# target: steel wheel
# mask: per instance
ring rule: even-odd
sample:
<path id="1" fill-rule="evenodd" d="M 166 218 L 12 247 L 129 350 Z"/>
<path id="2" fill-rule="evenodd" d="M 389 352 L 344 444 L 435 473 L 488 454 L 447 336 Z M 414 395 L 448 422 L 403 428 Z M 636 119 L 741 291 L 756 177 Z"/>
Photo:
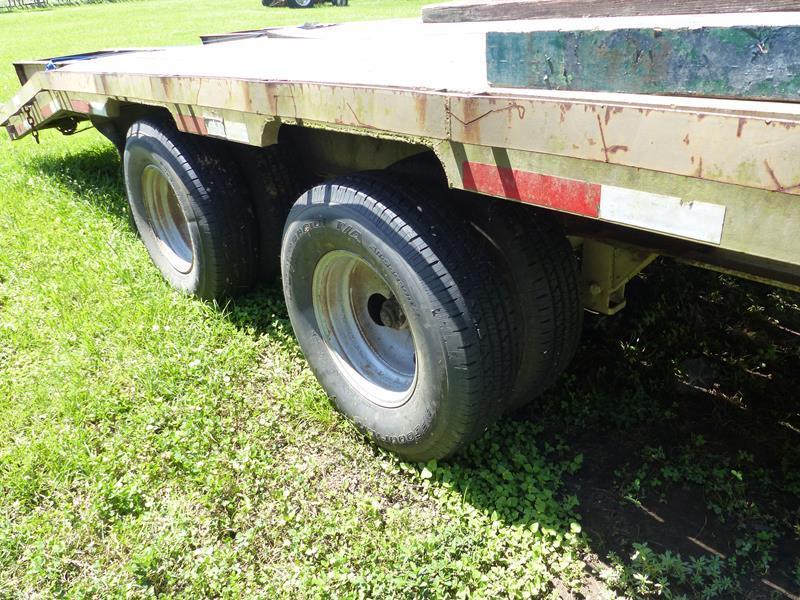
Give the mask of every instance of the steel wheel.
<path id="1" fill-rule="evenodd" d="M 296 337 L 309 365 L 335 406 L 375 442 L 402 455 L 406 460 L 421 461 L 450 456 L 479 435 L 500 412 L 502 399 L 510 390 L 512 370 L 517 361 L 510 334 L 507 292 L 483 253 L 481 241 L 467 223 L 456 218 L 432 188 L 421 188 L 388 174 L 365 173 L 341 178 L 313 187 L 296 201 L 287 220 L 282 247 L 282 278 L 287 308 Z"/>
<path id="2" fill-rule="evenodd" d="M 353 387 L 376 404 L 388 408 L 402 406 L 413 393 L 417 372 L 414 339 L 409 323 L 400 304 L 388 285 L 378 273 L 356 254 L 346 251 L 332 251 L 322 257 L 315 270 L 312 283 L 314 313 L 324 341 L 334 361 Z"/>
<path id="3" fill-rule="evenodd" d="M 246 288 L 253 282 L 258 263 L 258 232 L 251 205 L 251 193 L 238 166 L 230 155 L 209 140 L 177 131 L 174 124 L 164 117 L 136 121 L 127 132 L 123 157 L 123 168 L 131 218 L 151 258 L 166 280 L 176 289 L 207 299 L 221 299 Z"/>
<path id="4" fill-rule="evenodd" d="M 153 165 L 147 165 L 142 174 L 142 199 L 147 221 L 152 229 L 160 248 L 172 267 L 181 273 L 188 273 L 191 269 L 194 262 L 194 253 L 188 223 L 174 190 L 162 170 Z"/>

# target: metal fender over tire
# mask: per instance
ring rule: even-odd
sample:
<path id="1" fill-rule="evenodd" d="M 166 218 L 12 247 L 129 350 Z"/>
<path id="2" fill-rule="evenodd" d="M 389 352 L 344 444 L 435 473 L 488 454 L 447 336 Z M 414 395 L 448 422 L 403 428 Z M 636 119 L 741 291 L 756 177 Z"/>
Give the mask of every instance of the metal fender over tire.
<path id="1" fill-rule="evenodd" d="M 246 186 L 235 161 L 224 153 L 225 149 L 202 138 L 179 132 L 167 121 L 146 119 L 134 123 L 127 134 L 123 162 L 127 193 L 132 219 L 152 259 L 163 275 L 175 288 L 205 299 L 220 298 L 249 287 L 255 278 L 258 239 L 255 221 Z"/>
<path id="2" fill-rule="evenodd" d="M 479 238 L 466 221 L 445 210 L 446 199 L 427 197 L 425 193 L 386 176 L 369 174 L 345 177 L 316 187 L 304 194 L 290 211 L 282 245 L 283 284 L 289 315 L 298 340 L 314 373 L 339 410 L 380 445 L 412 461 L 449 456 L 480 434 L 500 413 L 517 357 L 510 335 L 509 300 L 488 256 L 482 251 Z"/>
<path id="3" fill-rule="evenodd" d="M 488 241 L 488 249 L 509 290 L 512 303 L 514 331 L 513 338 L 518 345 L 519 363 L 514 376 L 512 392 L 508 398 L 508 411 L 520 408 L 540 394 L 558 378 L 574 356 L 581 335 L 583 312 L 579 284 L 579 274 L 575 255 L 561 225 L 552 215 L 510 202 L 460 193 L 456 193 L 456 202 L 466 207 L 473 225 Z"/>

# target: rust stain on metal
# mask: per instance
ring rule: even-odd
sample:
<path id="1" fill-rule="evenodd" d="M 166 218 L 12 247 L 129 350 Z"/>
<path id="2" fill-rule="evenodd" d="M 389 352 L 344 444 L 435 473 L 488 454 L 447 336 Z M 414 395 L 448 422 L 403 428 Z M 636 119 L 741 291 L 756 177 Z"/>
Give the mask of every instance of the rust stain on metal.
<path id="1" fill-rule="evenodd" d="M 465 102 L 465 119 L 461 119 L 456 115 L 451 112 L 451 117 L 460 123 L 466 128 L 472 125 L 490 115 L 495 113 L 506 112 L 512 113 L 515 109 L 519 119 L 523 120 L 526 113 L 526 109 L 523 105 L 513 102 L 508 104 L 508 106 L 489 110 L 475 117 L 470 117 L 471 110 L 466 110 L 467 107 L 472 108 L 472 102 Z M 494 104 L 494 100 L 490 103 Z"/>
<path id="2" fill-rule="evenodd" d="M 427 111 L 428 103 L 428 95 L 416 93 L 413 95 L 414 107 L 418 123 L 423 124 L 426 122 Z"/>
<path id="3" fill-rule="evenodd" d="M 374 126 L 368 124 L 361 121 L 353 108 L 349 102 L 345 104 L 350 111 L 357 124 L 362 127 L 373 130 L 376 129 Z"/>
<path id="4" fill-rule="evenodd" d="M 620 112 L 623 110 L 622 107 L 616 106 L 607 106 L 605 109 L 604 119 L 605 125 L 608 125 L 612 115 Z"/>
<path id="5" fill-rule="evenodd" d="M 764 163 L 765 167 L 770 177 L 776 186 L 775 191 L 780 192 L 789 192 L 795 190 L 800 189 L 800 184 L 793 185 L 789 186 L 783 186 L 777 177 L 769 162 L 765 158 Z"/>
<path id="6" fill-rule="evenodd" d="M 606 142 L 604 130 L 602 121 L 600 115 L 596 115 L 602 144 L 606 163 L 610 162 L 609 157 L 609 149 Z"/>
<path id="7" fill-rule="evenodd" d="M 688 133 L 687 133 L 683 140 L 682 140 L 684 144 L 688 146 L 690 143 L 690 137 Z"/>
<path id="8" fill-rule="evenodd" d="M 160 77 L 155 79 L 160 83 L 163 96 L 162 100 L 169 100 L 172 96 L 172 80 L 167 78 Z"/>
<path id="9" fill-rule="evenodd" d="M 772 180 L 775 184 L 776 188 L 776 191 L 783 191 L 783 187 L 774 172 L 768 161 L 765 158 L 764 163 L 765 167 Z"/>
<path id="10" fill-rule="evenodd" d="M 698 167 L 695 173 L 695 177 L 702 178 L 703 176 L 703 160 L 702 156 L 700 157 L 699 158 Z"/>
<path id="11" fill-rule="evenodd" d="M 559 103 L 560 119 L 560 123 L 564 123 L 566 119 L 566 113 L 571 110 L 573 104 L 567 103 Z"/>
<path id="12" fill-rule="evenodd" d="M 744 118 L 739 118 L 738 120 L 737 135 L 736 133 L 737 138 L 741 138 L 742 132 L 744 127 L 747 122 L 748 121 Z"/>
<path id="13" fill-rule="evenodd" d="M 614 154 L 621 151 L 622 152 L 627 152 L 630 148 L 626 145 L 613 145 L 607 148 L 607 150 L 609 154 Z"/>
<path id="14" fill-rule="evenodd" d="M 107 74 L 103 73 L 101 73 L 100 75 L 99 73 L 100 87 L 103 94 L 107 94 L 108 86 L 108 79 Z"/>

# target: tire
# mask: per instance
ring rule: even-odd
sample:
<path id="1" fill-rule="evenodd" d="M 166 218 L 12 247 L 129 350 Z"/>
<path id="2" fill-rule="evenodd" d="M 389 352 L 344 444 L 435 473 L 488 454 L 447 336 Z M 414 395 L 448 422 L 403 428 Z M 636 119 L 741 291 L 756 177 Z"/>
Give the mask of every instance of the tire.
<path id="1" fill-rule="evenodd" d="M 256 269 L 257 244 L 256 225 L 246 186 L 235 162 L 222 147 L 202 138 L 179 132 L 167 120 L 145 119 L 133 124 L 127 134 L 123 160 L 126 188 L 132 219 L 151 258 L 167 281 L 176 289 L 207 299 L 219 299 L 247 288 L 253 283 Z"/>
<path id="2" fill-rule="evenodd" d="M 283 286 L 290 318 L 299 343 L 311 367 L 337 408 L 380 445 L 411 461 L 450 456 L 476 437 L 500 414 L 515 362 L 508 315 L 508 300 L 487 256 L 480 253 L 478 237 L 466 222 L 441 209 L 442 201 L 387 176 L 366 174 L 346 177 L 315 187 L 302 196 L 291 209 L 284 234 L 282 253 Z"/>
<path id="3" fill-rule="evenodd" d="M 257 277 L 260 281 L 272 283 L 280 276 L 280 256 L 283 231 L 290 208 L 302 191 L 291 167 L 291 161 L 286 155 L 287 150 L 279 145 L 260 148 L 234 143 L 233 148 L 238 164 L 247 184 L 257 225 L 258 245 L 258 255 L 256 259 L 258 267 Z"/>
<path id="4" fill-rule="evenodd" d="M 288 7 L 293 8 L 311 8 L 315 4 L 315 0 L 287 0 Z"/>
<path id="5" fill-rule="evenodd" d="M 514 326 L 513 339 L 517 342 L 519 359 L 507 408 L 512 411 L 524 406 L 553 384 L 566 368 L 574 355 L 581 335 L 583 312 L 579 284 L 579 274 L 575 255 L 560 224 L 552 215 L 510 202 L 457 193 L 457 200 L 466 205 L 473 225 L 487 239 L 489 252 L 509 291 L 513 304 Z"/>

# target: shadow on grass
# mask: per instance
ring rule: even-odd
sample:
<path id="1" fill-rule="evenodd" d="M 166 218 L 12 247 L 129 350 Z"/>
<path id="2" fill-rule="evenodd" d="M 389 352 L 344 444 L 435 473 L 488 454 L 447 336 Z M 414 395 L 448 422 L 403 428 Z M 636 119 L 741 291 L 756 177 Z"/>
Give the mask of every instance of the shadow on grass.
<path id="1" fill-rule="evenodd" d="M 800 587 L 800 408 L 797 386 L 800 368 L 800 295 L 664 261 L 631 285 L 628 309 L 616 317 L 588 317 L 580 352 L 559 385 L 516 417 L 542 426 L 541 439 L 562 442 L 585 458 L 578 474 L 564 477 L 568 489 L 580 499 L 581 523 L 595 553 L 605 562 L 618 562 L 633 586 L 656 593 L 659 579 L 690 597 L 797 597 Z M 634 574 L 647 577 L 651 583 L 635 583 Z"/>
<path id="2" fill-rule="evenodd" d="M 656 595 L 663 588 L 690 597 L 794 597 L 800 590 L 800 409 L 797 390 L 800 362 L 800 295 L 663 261 L 629 286 L 629 309 L 614 317 L 587 317 L 583 343 L 571 367 L 555 388 L 521 412 L 500 422 L 461 456 L 435 469 L 435 479 L 451 483 L 469 504 L 507 525 L 539 525 L 566 534 L 572 517 L 579 521 L 594 560 L 589 562 L 596 576 L 608 566 L 616 567 L 618 588 L 629 594 Z M 119 219 L 128 219 L 117 153 L 109 147 L 75 154 L 34 158 L 33 167 Z M 291 333 L 278 285 L 261 288 L 230 303 L 227 316 L 238 327 L 291 342 Z M 590 582 L 583 595 L 594 595 Z"/>
<path id="3" fill-rule="evenodd" d="M 95 145 L 89 149 L 61 154 L 36 154 L 27 160 L 26 166 L 45 177 L 72 190 L 76 195 L 117 219 L 128 221 L 128 209 L 119 154 L 111 144 Z"/>

